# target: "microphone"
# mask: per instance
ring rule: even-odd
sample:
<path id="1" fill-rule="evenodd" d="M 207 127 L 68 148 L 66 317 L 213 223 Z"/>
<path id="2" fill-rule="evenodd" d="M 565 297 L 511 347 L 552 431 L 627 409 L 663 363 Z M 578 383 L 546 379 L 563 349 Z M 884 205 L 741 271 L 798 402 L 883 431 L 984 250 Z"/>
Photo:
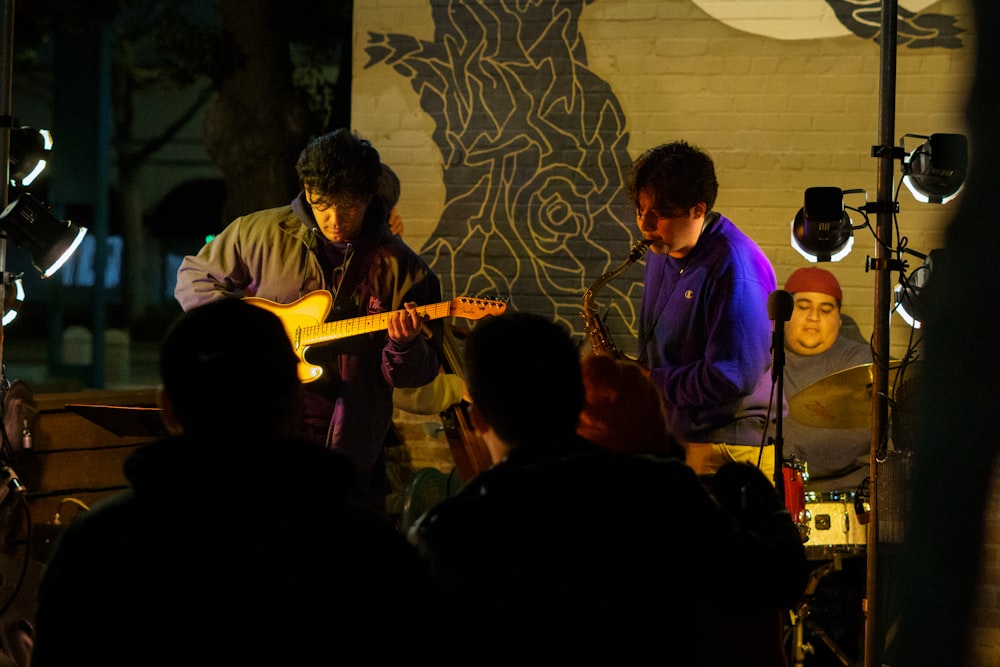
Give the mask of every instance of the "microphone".
<path id="1" fill-rule="evenodd" d="M 794 308 L 794 300 L 792 296 L 788 291 L 782 290 L 775 290 L 769 294 L 767 305 L 769 319 L 773 321 L 779 321 L 784 322 L 789 320 Z"/>
<path id="2" fill-rule="evenodd" d="M 772 381 L 776 380 L 779 373 L 783 373 L 784 359 L 784 323 L 790 319 L 794 306 L 794 297 L 786 290 L 775 290 L 769 294 L 767 303 L 768 317 L 774 322 L 772 340 Z"/>

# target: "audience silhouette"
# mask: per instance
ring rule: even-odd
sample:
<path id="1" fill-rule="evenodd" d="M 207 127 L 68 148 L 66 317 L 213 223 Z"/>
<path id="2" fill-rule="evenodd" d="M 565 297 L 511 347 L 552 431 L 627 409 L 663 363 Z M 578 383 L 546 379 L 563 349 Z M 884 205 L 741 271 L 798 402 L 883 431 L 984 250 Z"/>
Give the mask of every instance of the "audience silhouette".
<path id="1" fill-rule="evenodd" d="M 480 321 L 467 338 L 464 353 L 473 427 L 502 460 L 430 510 L 410 529 L 409 536 L 429 565 L 442 595 L 455 602 L 442 618 L 456 637 L 458 659 L 462 665 L 541 664 L 583 664 L 786 665 L 781 636 L 781 611 L 797 602 L 805 587 L 807 566 L 799 534 L 769 480 L 750 464 L 734 463 L 720 467 L 710 487 L 677 457 L 618 453 L 584 439 L 576 432 L 586 393 L 577 348 L 563 326 L 531 313 L 512 313 Z"/>
<path id="2" fill-rule="evenodd" d="M 99 503 L 64 528 L 58 538 L 39 589 L 33 665 L 200 665 L 413 664 L 422 658 L 413 648 L 429 634 L 434 616 L 427 571 L 414 550 L 384 516 L 352 499 L 353 470 L 346 456 L 294 437 L 300 403 L 300 385 L 289 341 L 276 315 L 237 299 L 225 299 L 189 310 L 168 332 L 161 348 L 162 404 L 165 422 L 173 435 L 139 448 L 123 465 L 131 488 Z M 388 638 L 385 619 L 393 607 L 418 598 L 429 612 L 395 625 Z"/>

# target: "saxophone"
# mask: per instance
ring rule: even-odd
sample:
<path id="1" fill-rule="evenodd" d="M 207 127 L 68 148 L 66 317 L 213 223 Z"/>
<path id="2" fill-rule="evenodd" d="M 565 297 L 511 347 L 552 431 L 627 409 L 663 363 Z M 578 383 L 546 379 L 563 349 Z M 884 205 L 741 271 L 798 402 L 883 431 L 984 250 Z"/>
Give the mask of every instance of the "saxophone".
<path id="1" fill-rule="evenodd" d="M 627 268 L 641 257 L 651 245 L 652 241 L 641 239 L 633 244 L 627 258 L 618 267 L 607 272 L 595 281 L 584 293 L 582 301 L 583 309 L 581 315 L 585 321 L 585 333 L 594 353 L 600 355 L 621 359 L 624 355 L 620 352 L 611 338 L 604 323 L 594 308 L 594 299 L 597 291 L 619 275 Z"/>

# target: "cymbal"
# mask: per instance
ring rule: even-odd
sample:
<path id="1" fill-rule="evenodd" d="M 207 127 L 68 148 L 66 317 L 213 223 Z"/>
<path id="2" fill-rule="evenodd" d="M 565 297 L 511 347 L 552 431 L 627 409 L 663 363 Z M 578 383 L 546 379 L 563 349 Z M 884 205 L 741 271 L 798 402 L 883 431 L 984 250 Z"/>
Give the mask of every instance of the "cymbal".
<path id="1" fill-rule="evenodd" d="M 870 426 L 874 377 L 873 372 L 874 364 L 863 364 L 831 374 L 809 385 L 788 400 L 789 417 L 804 425 L 829 428 L 858 428 Z M 900 368 L 903 364 L 898 360 L 889 363 L 888 388 L 890 395 Z"/>

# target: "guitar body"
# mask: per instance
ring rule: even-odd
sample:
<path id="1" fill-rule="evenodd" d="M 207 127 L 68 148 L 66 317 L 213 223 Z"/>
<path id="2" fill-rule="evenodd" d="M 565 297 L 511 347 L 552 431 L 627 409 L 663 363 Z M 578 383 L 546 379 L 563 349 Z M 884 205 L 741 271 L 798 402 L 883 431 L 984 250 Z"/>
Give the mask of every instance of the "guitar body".
<path id="1" fill-rule="evenodd" d="M 338 339 L 387 329 L 390 314 L 398 311 L 384 312 L 329 322 L 325 321 L 332 307 L 333 297 L 329 291 L 317 290 L 306 295 L 289 304 L 282 304 L 258 297 L 243 297 L 244 301 L 273 313 L 281 320 L 299 361 L 298 374 L 301 381 L 307 383 L 319 379 L 323 372 L 322 367 L 307 362 L 304 355 L 311 345 L 317 345 Z M 448 302 L 444 302 L 417 307 L 416 312 L 426 319 L 435 319 L 445 317 L 463 317 L 469 319 L 477 319 L 490 315 L 501 315 L 506 309 L 506 301 L 469 297 L 460 297 Z"/>
<path id="2" fill-rule="evenodd" d="M 281 304 L 258 297 L 245 297 L 243 300 L 273 313 L 281 319 L 299 362 L 297 371 L 300 381 L 307 383 L 319 379 L 323 372 L 322 367 L 307 362 L 304 356 L 309 347 L 301 343 L 300 333 L 303 328 L 319 326 L 325 321 L 332 307 L 333 299 L 331 292 L 321 290 L 309 293 L 290 304 Z"/>

